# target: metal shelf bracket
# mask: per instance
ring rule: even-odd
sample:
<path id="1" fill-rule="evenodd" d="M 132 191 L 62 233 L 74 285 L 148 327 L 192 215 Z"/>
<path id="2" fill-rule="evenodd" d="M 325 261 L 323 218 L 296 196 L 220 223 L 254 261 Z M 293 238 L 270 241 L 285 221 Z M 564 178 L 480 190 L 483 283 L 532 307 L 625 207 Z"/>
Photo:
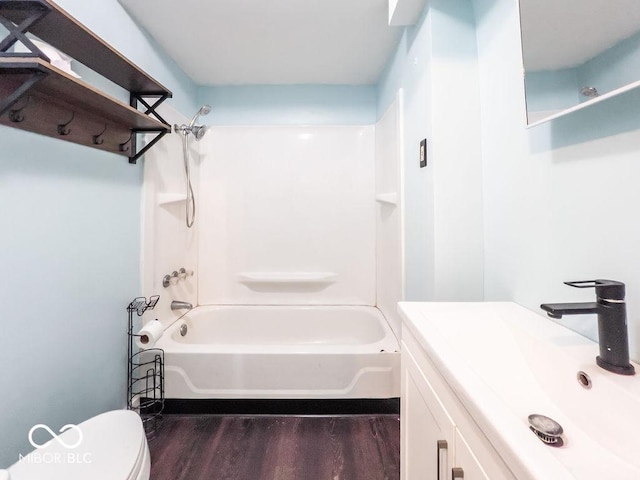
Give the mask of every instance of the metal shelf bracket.
<path id="1" fill-rule="evenodd" d="M 146 129 L 136 129 L 132 130 L 132 135 L 129 141 L 121 145 L 121 150 L 126 143 L 130 143 L 130 146 L 132 154 L 129 158 L 129 164 L 136 164 L 138 159 L 158 142 L 165 135 L 171 131 L 171 127 L 156 110 L 166 99 L 171 97 L 171 94 L 166 92 L 155 93 L 143 92 L 130 92 L 130 105 L 137 110 L 140 103 L 144 108 L 144 114 L 153 116 L 168 127 L 166 129 L 161 130 L 157 129 L 150 130 Z M 137 140 L 136 133 L 157 133 L 157 135 L 139 151 L 137 151 Z M 154 103 L 147 101 L 147 99 L 155 99 Z"/>
<path id="2" fill-rule="evenodd" d="M 12 108 L 20 99 L 24 97 L 31 88 L 38 82 L 47 76 L 45 72 L 32 71 L 27 79 L 5 98 L 0 100 L 0 115 L 2 115 Z"/>
<path id="3" fill-rule="evenodd" d="M 51 60 L 25 35 L 31 27 L 51 12 L 50 7 L 41 1 L 35 0 L 36 1 L 19 2 L 4 8 L 9 8 L 13 7 L 14 10 L 25 10 L 30 13 L 18 24 L 15 24 L 0 13 L 0 23 L 8 32 L 0 42 L 0 56 L 7 57 L 17 56 L 26 57 L 39 57 L 46 61 Z M 29 49 L 30 53 L 13 53 L 7 51 L 17 42 L 22 43 L 25 47 Z"/>
<path id="4" fill-rule="evenodd" d="M 138 159 L 143 155 L 150 149 L 170 131 L 164 129 L 160 130 L 155 129 L 151 130 L 147 129 L 134 129 L 132 132 L 132 137 L 130 138 L 131 148 L 132 146 L 131 152 L 135 154 L 129 156 L 129 164 L 136 164 Z M 158 134 L 139 151 L 137 151 L 136 133 L 156 133 Z M 123 147 L 124 143 L 120 146 Z"/>

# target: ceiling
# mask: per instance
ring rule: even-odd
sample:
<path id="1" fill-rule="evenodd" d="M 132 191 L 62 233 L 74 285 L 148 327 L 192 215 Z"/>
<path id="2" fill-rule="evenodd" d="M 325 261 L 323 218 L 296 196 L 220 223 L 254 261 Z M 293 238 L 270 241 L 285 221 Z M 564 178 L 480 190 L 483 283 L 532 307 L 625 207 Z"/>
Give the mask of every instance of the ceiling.
<path id="1" fill-rule="evenodd" d="M 550 70 L 575 67 L 594 57 L 640 30 L 640 2 L 636 0 L 520 0 L 524 65 L 527 71 Z"/>
<path id="2" fill-rule="evenodd" d="M 179 0 L 119 0 L 135 21 L 147 31 L 198 85 L 279 84 L 335 84 L 368 85 L 375 84 L 397 44 L 402 28 L 388 26 L 388 0 Z"/>

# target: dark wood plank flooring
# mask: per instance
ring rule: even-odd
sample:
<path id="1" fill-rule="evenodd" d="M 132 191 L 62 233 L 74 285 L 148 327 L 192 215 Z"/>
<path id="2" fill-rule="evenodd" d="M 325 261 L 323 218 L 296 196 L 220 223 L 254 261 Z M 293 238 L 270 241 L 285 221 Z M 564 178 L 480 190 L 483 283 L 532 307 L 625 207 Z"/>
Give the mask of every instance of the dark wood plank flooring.
<path id="1" fill-rule="evenodd" d="M 150 480 L 399 480 L 399 455 L 400 432 L 398 415 L 310 416 L 236 416 L 210 415 L 166 415 L 159 421 L 156 431 L 149 440 L 152 464 Z"/>

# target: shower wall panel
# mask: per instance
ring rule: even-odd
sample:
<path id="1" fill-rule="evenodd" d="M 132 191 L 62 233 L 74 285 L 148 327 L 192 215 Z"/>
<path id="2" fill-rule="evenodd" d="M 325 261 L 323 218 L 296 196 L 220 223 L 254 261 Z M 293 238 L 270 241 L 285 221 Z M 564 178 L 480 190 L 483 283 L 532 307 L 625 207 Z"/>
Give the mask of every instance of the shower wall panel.
<path id="1" fill-rule="evenodd" d="M 259 304 L 374 305 L 376 281 L 375 260 L 375 192 L 374 125 L 364 126 L 233 126 L 213 127 L 200 144 L 202 159 L 200 178 L 199 304 Z"/>
<path id="2" fill-rule="evenodd" d="M 143 295 L 148 296 L 160 294 L 160 301 L 154 310 L 145 314 L 145 321 L 157 318 L 166 326 L 170 324 L 185 311 L 171 311 L 170 306 L 172 300 L 179 300 L 197 304 L 197 230 L 201 220 L 197 211 L 193 228 L 187 228 L 185 221 L 186 190 L 183 153 L 180 134 L 171 134 L 166 136 L 145 155 L 144 166 L 143 210 L 144 214 L 142 257 L 143 269 Z M 198 197 L 199 156 L 196 141 L 190 140 L 190 158 L 192 178 L 197 199 Z M 170 107 L 164 105 L 159 109 L 162 116 L 170 123 L 183 124 L 189 120 Z M 165 288 L 162 281 L 164 276 L 182 268 L 196 273 L 192 276 L 173 282 Z"/>
<path id="3" fill-rule="evenodd" d="M 404 300 L 404 268 L 402 215 L 403 199 L 402 185 L 403 181 L 402 159 L 404 155 L 402 141 L 402 94 L 400 90 L 396 98 L 376 125 L 375 146 L 376 184 L 377 231 L 376 236 L 377 296 L 377 305 L 399 339 L 401 335 L 401 321 L 397 312 L 397 302 Z"/>

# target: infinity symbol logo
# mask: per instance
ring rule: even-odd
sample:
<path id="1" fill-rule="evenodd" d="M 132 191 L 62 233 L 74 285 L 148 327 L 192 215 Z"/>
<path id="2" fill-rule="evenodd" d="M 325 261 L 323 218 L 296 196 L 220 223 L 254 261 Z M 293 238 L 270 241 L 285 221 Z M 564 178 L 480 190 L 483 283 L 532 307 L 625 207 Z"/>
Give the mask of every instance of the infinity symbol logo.
<path id="1" fill-rule="evenodd" d="M 77 431 L 78 435 L 78 441 L 73 444 L 67 444 L 46 425 L 42 424 L 37 424 L 30 429 L 28 436 L 30 444 L 37 449 L 46 448 L 55 438 L 64 448 L 71 449 L 78 447 L 82 443 L 83 437 L 81 429 L 76 425 L 72 424 L 68 424 L 62 427 L 59 432 L 61 434 L 68 430 L 73 429 Z M 40 445 L 34 441 L 33 436 L 34 432 L 39 429 L 45 429 L 52 437 L 52 439 L 45 443 Z"/>

